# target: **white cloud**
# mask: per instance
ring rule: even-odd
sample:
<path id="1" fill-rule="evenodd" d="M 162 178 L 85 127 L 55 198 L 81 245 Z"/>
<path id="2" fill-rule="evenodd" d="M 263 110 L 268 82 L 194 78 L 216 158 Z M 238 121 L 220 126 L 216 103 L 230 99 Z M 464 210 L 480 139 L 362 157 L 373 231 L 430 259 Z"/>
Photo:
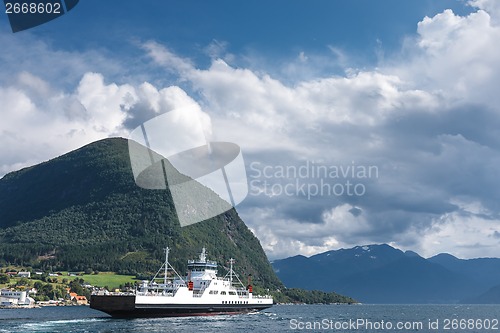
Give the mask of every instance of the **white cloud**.
<path id="1" fill-rule="evenodd" d="M 12 78 L 18 77 L 21 72 L 28 73 L 36 77 L 42 78 L 45 82 L 50 82 L 52 86 L 60 89 L 64 89 L 69 86 L 74 87 L 79 81 L 83 73 L 90 72 L 105 72 L 109 76 L 115 77 L 127 74 L 127 67 L 123 66 L 123 62 L 112 56 L 103 52 L 92 49 L 81 51 L 71 51 L 55 48 L 53 43 L 47 42 L 27 31 L 20 34 L 13 34 L 10 32 L 0 32 L 0 45 L 2 45 L 2 52 L 0 52 L 0 84 L 6 85 L 12 83 Z"/>
<path id="2" fill-rule="evenodd" d="M 438 91 L 452 101 L 465 101 L 486 104 L 497 107 L 499 100 L 494 88 L 500 69 L 500 65 L 497 59 L 500 57 L 500 50 L 496 45 L 500 37 L 500 26 L 492 22 L 492 13 L 481 10 L 472 13 L 467 16 L 460 16 L 455 14 L 449 9 L 431 18 L 425 17 L 418 25 L 418 38 L 408 48 L 409 56 L 408 60 L 392 69 L 385 69 L 417 85 L 425 86 L 428 91 Z"/>
<path id="3" fill-rule="evenodd" d="M 178 56 L 172 52 L 167 48 L 153 41 L 150 41 L 143 44 L 143 49 L 147 51 L 148 55 L 158 64 L 162 65 L 166 69 L 170 71 L 183 73 L 187 73 L 191 72 L 194 68 L 194 66 L 190 60 L 183 58 Z"/>
<path id="4" fill-rule="evenodd" d="M 325 224 L 313 225 L 305 225 L 299 221 L 291 219 L 285 219 L 275 218 L 280 213 L 270 208 L 254 208 L 242 215 L 245 221 L 250 221 L 249 227 L 252 231 L 259 239 L 264 249 L 271 260 L 281 258 L 295 254 L 312 255 L 316 253 L 326 251 L 341 244 L 325 229 Z M 255 219 L 250 219 L 249 215 L 253 216 L 264 223 L 251 224 Z"/>
<path id="5" fill-rule="evenodd" d="M 10 86 L 0 87 L 0 100 L 3 106 L 0 127 L 0 139 L 2 143 L 0 150 L 2 173 L 10 171 L 48 159 L 77 148 L 91 141 L 97 140 L 119 132 L 121 120 L 119 108 L 114 105 L 99 93 L 108 95 L 109 91 L 97 91 L 104 86 L 94 86 L 97 90 L 92 92 L 88 85 L 94 83 L 99 83 L 99 77 L 93 73 L 81 80 L 82 96 L 75 94 L 68 94 L 58 90 L 42 79 L 25 72 L 19 75 L 16 83 Z M 81 98 L 89 105 L 87 109 L 81 104 Z"/>
<path id="6" fill-rule="evenodd" d="M 0 86 L 0 99 L 3 108 L 0 125 L 0 139 L 2 143 L 0 150 L 0 170 L 1 174 L 44 161 L 80 147 L 90 142 L 112 136 L 127 137 L 132 128 L 132 120 L 138 121 L 137 117 L 144 117 L 144 114 L 154 116 L 176 109 L 186 107 L 193 109 L 201 127 L 193 129 L 193 119 L 184 117 L 177 122 L 176 130 L 180 134 L 189 135 L 194 131 L 201 131 L 205 135 L 210 136 L 210 119 L 207 114 L 202 112 L 198 104 L 181 89 L 175 86 L 159 90 L 147 82 L 137 86 L 127 84 L 105 83 L 103 75 L 98 73 L 85 73 L 73 92 L 63 92 L 52 86 L 46 81 L 27 72 L 22 72 L 13 85 Z"/>
<path id="7" fill-rule="evenodd" d="M 321 252 L 327 251 L 333 248 L 355 246 L 360 239 L 356 234 L 368 234 L 372 226 L 368 223 L 362 213 L 356 217 L 351 211 L 354 207 L 347 204 L 343 204 L 323 212 L 322 221 L 314 224 L 305 224 L 298 220 L 282 218 L 276 218 L 280 213 L 270 208 L 254 208 L 245 212 L 244 216 L 245 220 L 254 221 L 257 219 L 266 223 L 251 224 L 250 227 L 260 240 L 264 248 L 269 255 L 271 259 L 283 258 L 291 253 L 299 253 L 305 255 L 311 255 Z M 343 239 L 338 239 L 336 235 L 342 235 Z M 257 218 L 249 218 L 250 214 Z"/>
<path id="8" fill-rule="evenodd" d="M 500 231 L 500 220 L 496 219 L 488 219 L 482 218 L 476 215 L 465 215 L 458 212 L 454 212 L 442 216 L 434 220 L 431 228 L 421 235 L 422 237 L 419 250 L 423 256 L 431 256 L 439 253 L 452 252 L 456 257 L 466 258 L 489 257 L 498 257 L 498 249 L 500 241 L 496 236 Z"/>
<path id="9" fill-rule="evenodd" d="M 75 95 L 85 108 L 87 113 L 91 118 L 94 130 L 108 135 L 113 134 L 117 135 L 121 132 L 121 127 L 126 118 L 126 112 L 134 105 L 138 98 L 133 87 L 129 85 L 125 85 L 119 86 L 113 83 L 108 85 L 104 84 L 104 79 L 102 75 L 97 73 L 88 73 L 83 76 Z"/>
<path id="10" fill-rule="evenodd" d="M 494 21 L 495 24 L 499 24 L 498 19 L 500 19 L 500 3 L 496 0 L 470 0 L 469 3 L 472 7 L 474 7 L 482 9 L 489 13 Z"/>

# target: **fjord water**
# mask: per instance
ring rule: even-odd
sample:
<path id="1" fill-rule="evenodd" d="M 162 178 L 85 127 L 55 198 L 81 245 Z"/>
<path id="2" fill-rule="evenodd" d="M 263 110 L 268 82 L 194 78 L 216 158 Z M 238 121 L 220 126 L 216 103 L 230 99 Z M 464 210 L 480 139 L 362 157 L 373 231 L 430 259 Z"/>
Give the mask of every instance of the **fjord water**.
<path id="1" fill-rule="evenodd" d="M 310 331 L 339 332 L 489 332 L 500 332 L 498 325 L 490 325 L 489 329 L 478 329 L 477 322 L 492 324 L 500 319 L 500 305 L 277 305 L 268 310 L 253 314 L 200 317 L 139 319 L 114 319 L 87 307 L 50 307 L 34 309 L 8 309 L 0 310 L 0 333 L 23 332 L 69 332 L 73 333 L 94 332 L 212 332 L 250 332 L 254 333 L 267 332 Z M 396 329 L 397 322 L 406 323 L 422 323 L 422 327 Z M 361 323 L 363 321 L 366 325 L 356 327 L 348 326 L 349 321 Z M 460 327 L 460 320 L 474 320 L 474 323 Z M 439 324 L 433 328 L 429 328 L 429 322 Z M 449 329 L 445 329 L 447 320 L 449 320 Z M 343 328 L 339 327 L 340 323 L 346 323 Z M 458 325 L 455 329 L 451 323 Z M 390 322 L 392 329 L 387 328 Z"/>

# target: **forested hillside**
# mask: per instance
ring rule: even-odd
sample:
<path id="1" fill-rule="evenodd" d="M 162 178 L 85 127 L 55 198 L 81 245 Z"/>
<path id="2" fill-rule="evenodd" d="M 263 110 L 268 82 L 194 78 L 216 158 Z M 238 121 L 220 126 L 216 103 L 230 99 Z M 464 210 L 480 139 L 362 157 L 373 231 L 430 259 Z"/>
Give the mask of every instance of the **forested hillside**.
<path id="1" fill-rule="evenodd" d="M 210 259 L 217 260 L 221 266 L 227 265 L 227 260 L 231 257 L 236 258 L 236 269 L 242 277 L 252 273 L 255 284 L 270 287 L 282 287 L 281 283 L 274 273 L 258 240 L 245 225 L 234 209 L 209 220 L 182 228 L 177 219 L 169 190 L 144 190 L 135 185 L 129 161 L 127 139 L 113 138 L 97 142 L 47 162 L 9 174 L 0 180 L 0 262 L 52 270 L 72 270 L 113 271 L 130 274 L 146 275 L 156 271 L 162 263 L 165 246 L 171 247 L 171 261 L 180 271 L 184 271 L 187 259 L 197 256 L 202 247 L 206 247 Z"/>

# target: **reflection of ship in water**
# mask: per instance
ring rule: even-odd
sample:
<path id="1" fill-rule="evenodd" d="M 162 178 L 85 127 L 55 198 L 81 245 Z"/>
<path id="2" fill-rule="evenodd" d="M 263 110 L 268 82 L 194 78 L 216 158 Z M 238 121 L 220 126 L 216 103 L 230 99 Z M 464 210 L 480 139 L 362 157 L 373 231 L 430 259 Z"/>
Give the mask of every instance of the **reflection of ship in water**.
<path id="1" fill-rule="evenodd" d="M 198 260 L 188 260 L 188 273 L 186 278 L 181 278 L 168 261 L 169 251 L 167 247 L 165 263 L 150 282 L 144 281 L 135 293 L 126 294 L 120 293 L 95 294 L 91 296 L 91 308 L 105 312 L 115 317 L 152 317 L 187 316 L 244 313 L 261 310 L 273 306 L 273 299 L 269 296 L 259 296 L 253 295 L 253 286 L 249 283 L 246 289 L 234 272 L 233 267 L 234 260 L 230 259 L 230 269 L 225 277 L 217 277 L 217 262 L 207 260 L 204 247 Z M 169 278 L 168 274 L 170 270 L 176 275 L 173 279 Z M 163 273 L 162 281 L 157 283 L 159 272 Z"/>

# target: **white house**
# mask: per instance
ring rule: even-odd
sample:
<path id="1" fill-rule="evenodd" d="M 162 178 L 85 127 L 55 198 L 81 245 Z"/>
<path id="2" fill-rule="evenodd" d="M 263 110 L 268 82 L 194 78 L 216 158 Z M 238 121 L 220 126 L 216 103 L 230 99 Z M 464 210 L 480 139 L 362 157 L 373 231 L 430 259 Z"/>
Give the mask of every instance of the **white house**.
<path id="1" fill-rule="evenodd" d="M 25 306 L 30 307 L 34 306 L 35 302 L 32 298 L 27 296 L 27 291 L 11 291 L 13 290 L 2 289 L 0 292 L 0 306 Z"/>

